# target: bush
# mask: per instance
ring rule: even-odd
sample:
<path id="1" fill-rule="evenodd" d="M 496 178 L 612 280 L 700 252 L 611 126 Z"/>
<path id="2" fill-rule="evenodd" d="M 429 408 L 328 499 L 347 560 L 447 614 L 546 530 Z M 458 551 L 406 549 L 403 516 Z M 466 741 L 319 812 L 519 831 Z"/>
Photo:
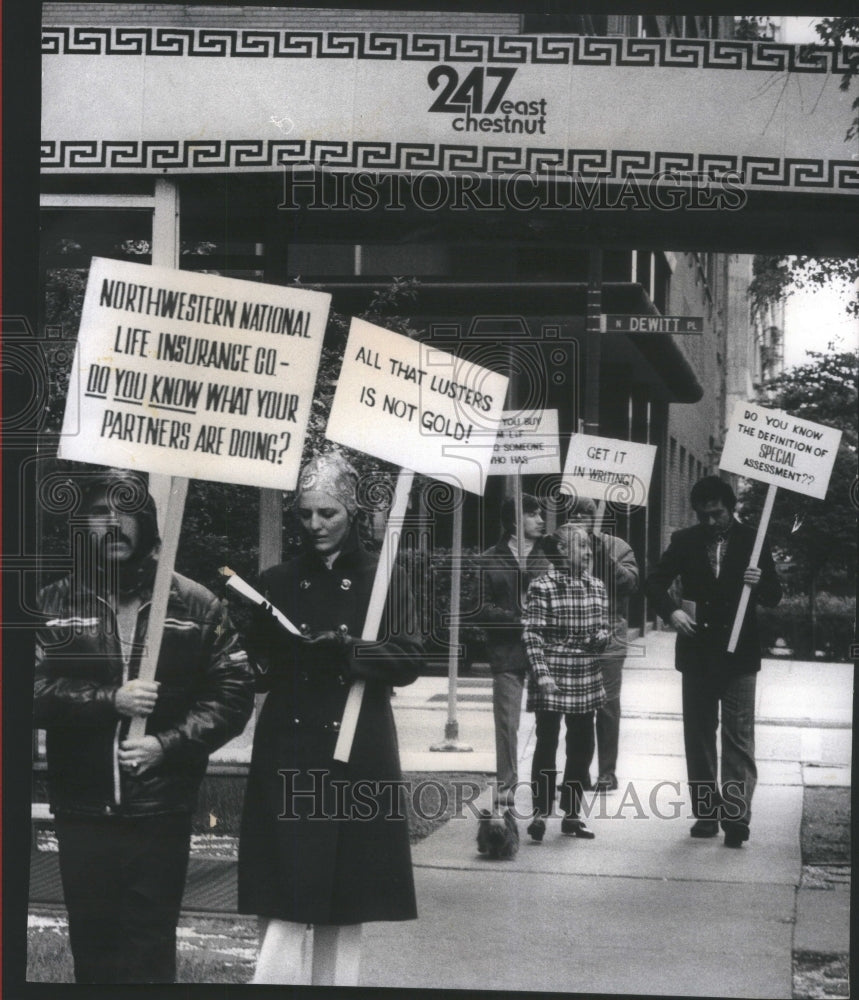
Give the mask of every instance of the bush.
<path id="1" fill-rule="evenodd" d="M 776 608 L 758 608 L 758 616 L 762 648 L 766 651 L 773 647 L 777 639 L 782 638 L 792 651 L 793 659 L 817 659 L 816 652 L 821 650 L 828 661 L 846 661 L 850 659 L 850 646 L 855 640 L 855 620 L 856 602 L 855 597 L 840 597 L 822 591 L 815 600 L 816 626 L 814 637 L 807 594 L 784 597 Z"/>

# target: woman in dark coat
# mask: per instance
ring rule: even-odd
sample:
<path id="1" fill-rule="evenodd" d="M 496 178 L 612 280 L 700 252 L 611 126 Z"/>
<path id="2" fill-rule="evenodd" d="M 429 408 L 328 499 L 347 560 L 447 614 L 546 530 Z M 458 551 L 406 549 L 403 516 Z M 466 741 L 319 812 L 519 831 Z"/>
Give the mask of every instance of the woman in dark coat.
<path id="1" fill-rule="evenodd" d="M 377 643 L 360 640 L 378 561 L 360 545 L 357 530 L 356 473 L 339 455 L 314 458 L 301 472 L 296 506 L 307 544 L 303 554 L 262 574 L 265 597 L 301 630 L 301 637 L 289 634 L 264 614 L 247 640 L 259 668 L 259 688 L 269 692 L 258 719 L 243 814 L 239 854 L 239 911 L 261 917 L 261 949 L 254 982 L 295 982 L 301 980 L 306 927 L 314 924 L 313 981 L 352 985 L 357 981 L 360 926 L 364 921 L 413 919 L 416 913 L 407 823 L 398 795 L 401 779 L 396 733 L 390 702 L 390 685 L 407 685 L 416 679 L 420 650 L 415 616 L 403 581 L 395 573 Z M 364 698 L 348 763 L 334 762 L 333 754 L 351 680 L 365 680 Z"/>

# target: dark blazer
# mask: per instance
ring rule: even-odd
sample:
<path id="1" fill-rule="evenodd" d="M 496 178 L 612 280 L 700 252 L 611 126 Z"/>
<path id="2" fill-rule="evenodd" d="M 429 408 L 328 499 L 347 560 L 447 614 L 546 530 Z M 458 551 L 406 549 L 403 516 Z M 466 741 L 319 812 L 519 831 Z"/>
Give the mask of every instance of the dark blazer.
<path id="1" fill-rule="evenodd" d="M 679 605 L 669 591 L 676 578 L 681 581 L 683 601 L 696 601 L 697 636 L 690 638 L 678 633 L 675 654 L 675 666 L 679 671 L 706 670 L 738 674 L 758 672 L 761 661 L 755 603 L 768 607 L 777 605 L 781 597 L 781 590 L 768 544 L 764 544 L 759 564 L 762 571 L 761 584 L 753 591 L 735 653 L 727 654 L 727 647 L 743 586 L 743 575 L 749 564 L 756 533 L 752 527 L 733 522 L 719 577 L 714 576 L 707 554 L 707 537 L 703 526 L 697 525 L 674 533 L 668 548 L 646 581 L 647 596 L 658 613 L 666 622 Z"/>
<path id="2" fill-rule="evenodd" d="M 540 540 L 536 541 L 525 562 L 525 570 L 521 570 L 508 542 L 510 535 L 505 533 L 496 544 L 485 551 L 479 561 L 481 604 L 478 617 L 474 622 L 485 629 L 487 635 L 486 646 L 492 672 L 526 674 L 529 665 L 522 639 L 523 600 L 531 581 L 546 572 L 549 565 Z"/>

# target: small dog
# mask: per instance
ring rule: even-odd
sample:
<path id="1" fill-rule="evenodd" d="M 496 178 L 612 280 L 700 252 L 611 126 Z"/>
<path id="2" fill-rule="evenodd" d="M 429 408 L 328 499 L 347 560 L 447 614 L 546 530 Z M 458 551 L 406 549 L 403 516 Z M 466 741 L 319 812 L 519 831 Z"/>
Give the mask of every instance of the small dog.
<path id="1" fill-rule="evenodd" d="M 516 821 L 509 809 L 505 809 L 503 814 L 493 813 L 486 809 L 482 809 L 478 823 L 477 840 L 478 853 L 487 855 L 488 859 L 495 860 L 510 860 L 516 856 L 519 846 L 519 833 Z"/>

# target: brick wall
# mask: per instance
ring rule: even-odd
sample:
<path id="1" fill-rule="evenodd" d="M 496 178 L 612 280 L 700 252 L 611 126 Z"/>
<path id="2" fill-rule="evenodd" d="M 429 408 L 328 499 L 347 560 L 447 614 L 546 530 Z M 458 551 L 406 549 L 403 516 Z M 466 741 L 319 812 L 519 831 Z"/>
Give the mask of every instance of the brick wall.
<path id="1" fill-rule="evenodd" d="M 43 22 L 46 26 L 67 25 L 109 25 L 223 28 L 227 27 L 284 29 L 289 30 L 345 30 L 433 31 L 458 33 L 519 34 L 520 19 L 518 14 L 461 12 L 344 10 L 322 8 L 294 9 L 271 7 L 147 4 L 49 3 L 43 4 Z"/>

